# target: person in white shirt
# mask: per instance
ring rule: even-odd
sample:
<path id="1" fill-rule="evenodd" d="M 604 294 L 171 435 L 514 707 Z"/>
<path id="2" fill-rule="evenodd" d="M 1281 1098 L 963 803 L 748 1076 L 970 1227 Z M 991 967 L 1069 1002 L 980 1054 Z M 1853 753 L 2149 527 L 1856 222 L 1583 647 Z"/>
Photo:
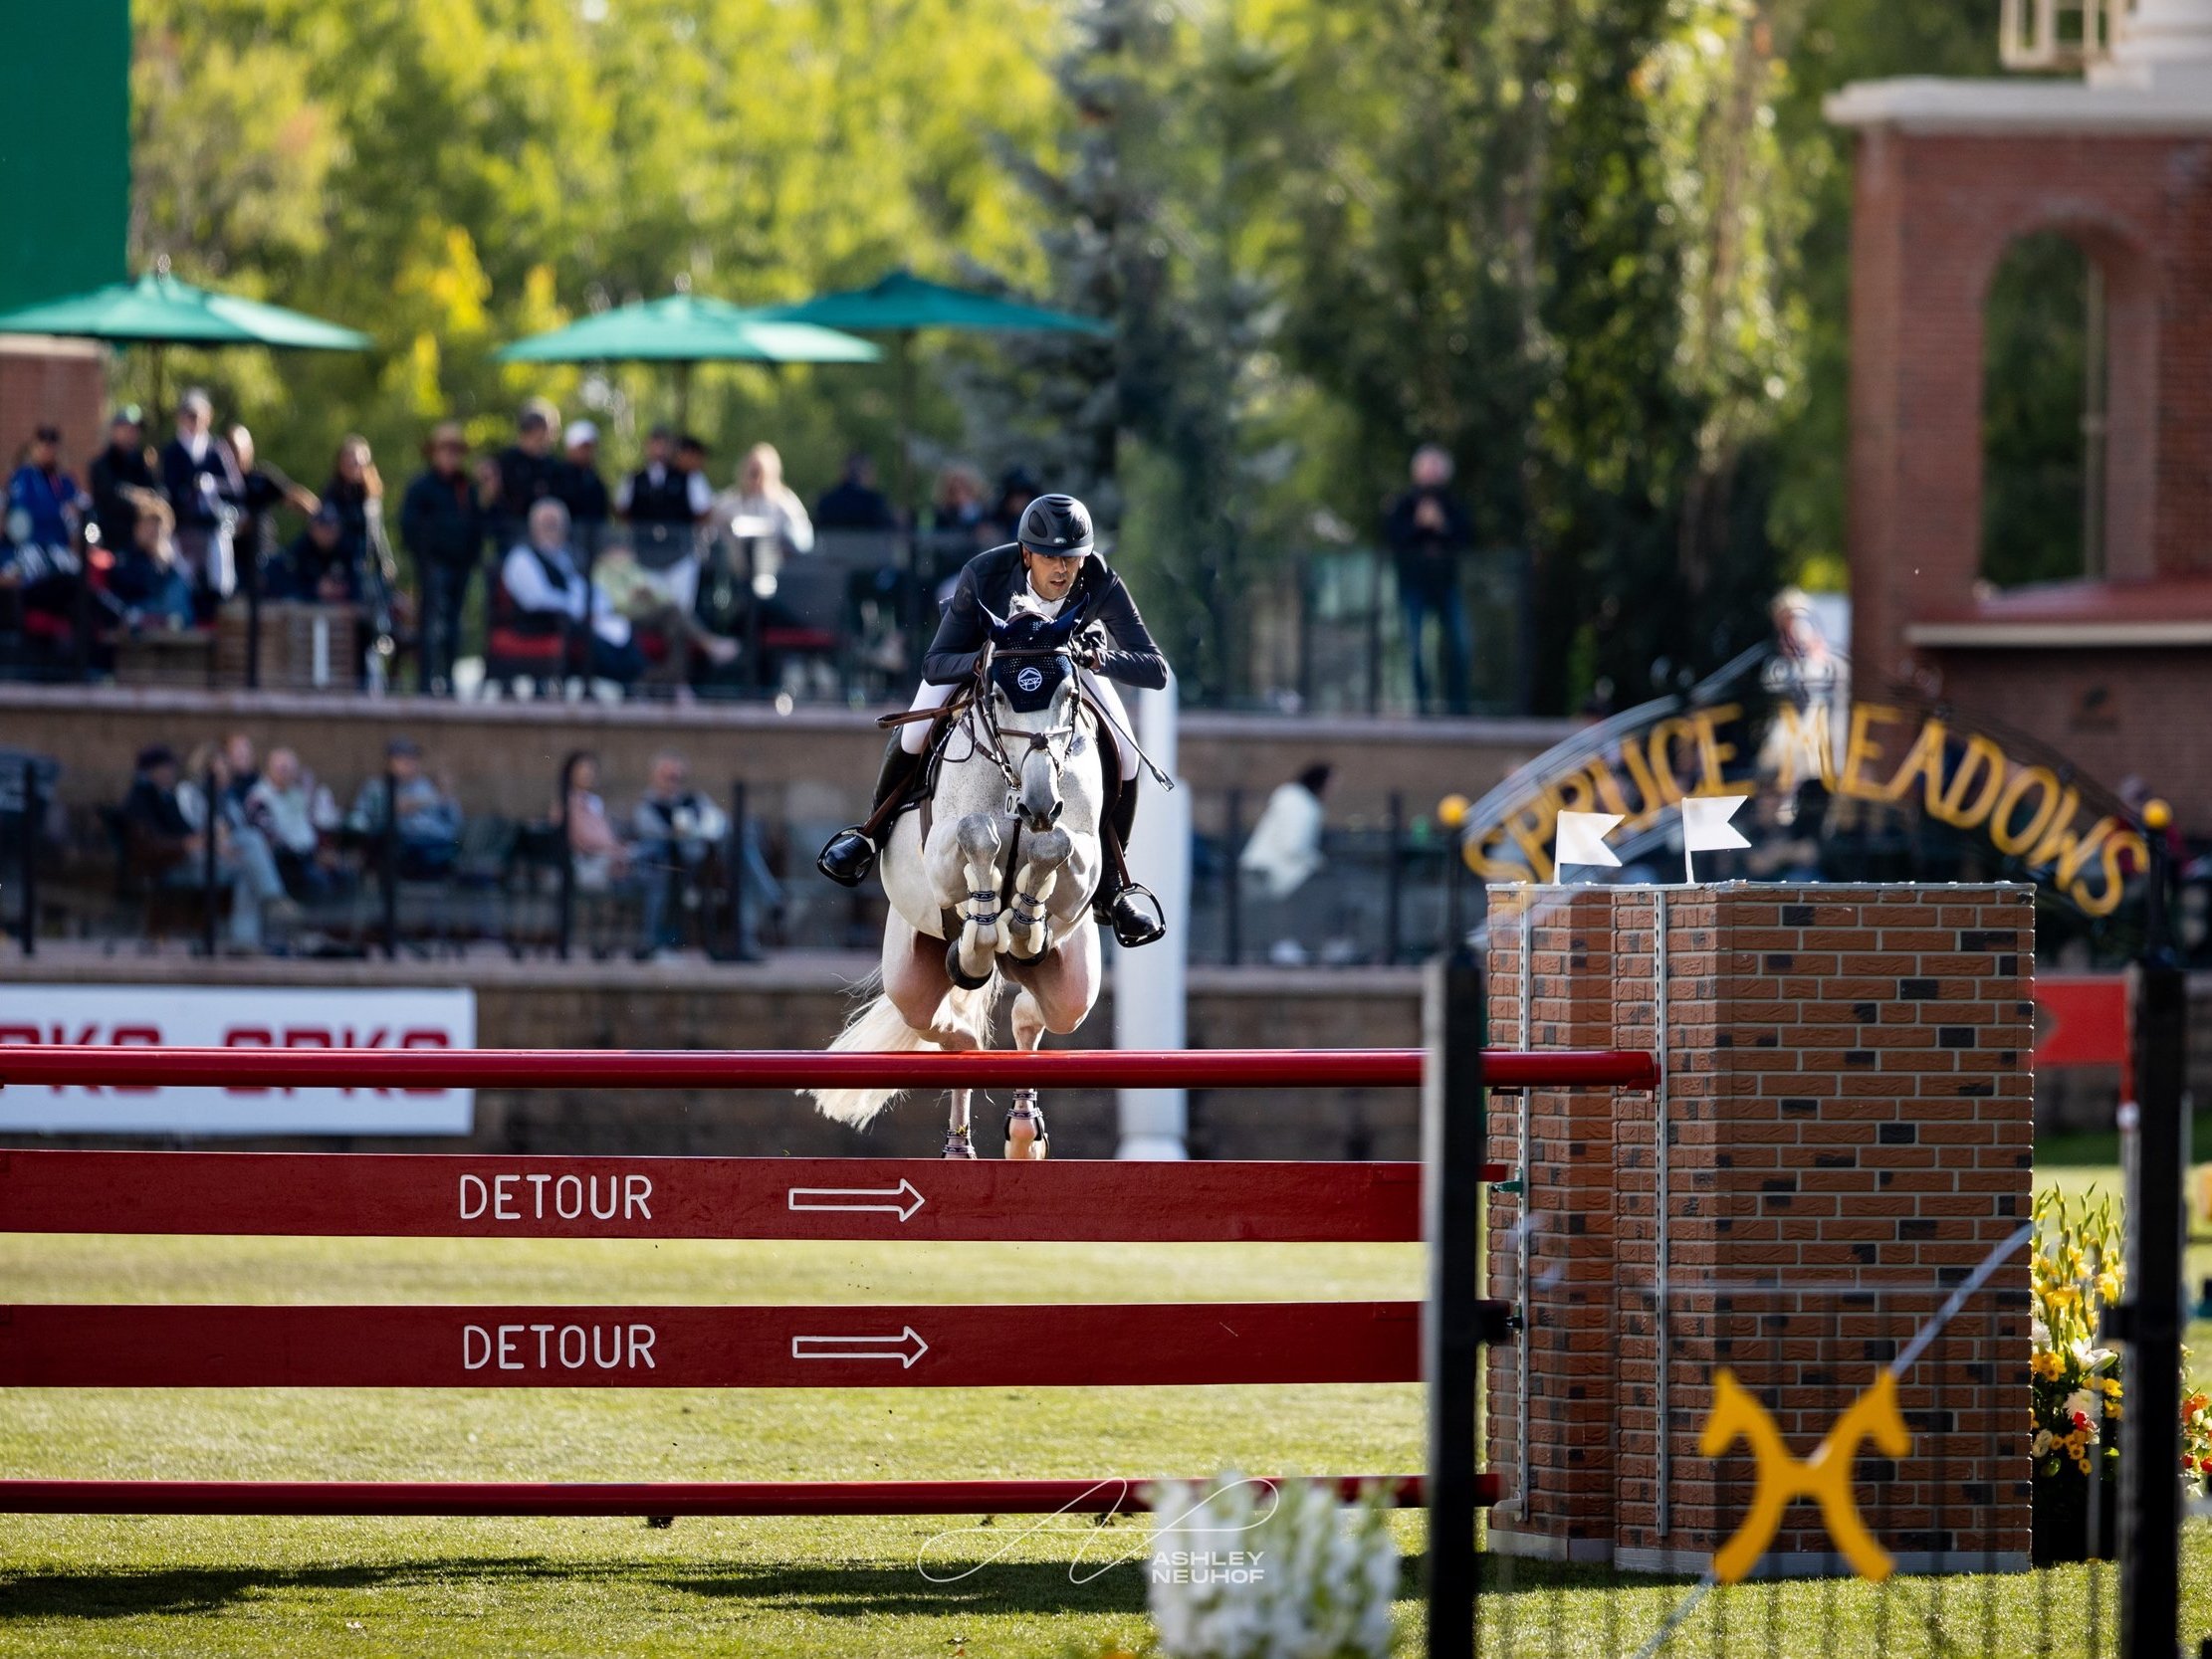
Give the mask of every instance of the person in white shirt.
<path id="1" fill-rule="evenodd" d="M 813 551 L 816 532 L 803 503 L 785 483 L 779 453 L 772 444 L 756 443 L 745 455 L 737 481 L 714 500 L 712 521 L 717 531 L 740 539 L 755 538 L 767 544 L 780 557 L 799 556 Z M 775 560 L 770 560 L 763 567 L 774 569 Z"/>
<path id="2" fill-rule="evenodd" d="M 646 665 L 629 620 L 615 606 L 603 587 L 585 578 L 569 547 L 570 518 L 565 506 L 548 497 L 533 504 L 527 521 L 527 540 L 508 551 L 501 568 L 502 585 L 516 609 L 529 618 L 561 618 L 566 625 L 588 624 L 588 673 L 592 678 L 609 680 L 626 687 L 641 677 Z"/>

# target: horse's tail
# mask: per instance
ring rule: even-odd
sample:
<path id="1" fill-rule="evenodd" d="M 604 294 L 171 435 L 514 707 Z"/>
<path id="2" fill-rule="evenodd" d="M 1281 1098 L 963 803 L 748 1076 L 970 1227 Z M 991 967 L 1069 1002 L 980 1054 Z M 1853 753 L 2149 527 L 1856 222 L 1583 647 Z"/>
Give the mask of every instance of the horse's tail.
<path id="1" fill-rule="evenodd" d="M 830 1052 L 894 1053 L 938 1050 L 941 1045 L 909 1026 L 890 998 L 879 990 L 855 1011 L 829 1047 Z M 818 1110 L 827 1118 L 857 1127 L 864 1126 L 906 1091 L 898 1086 L 808 1090 Z M 988 983 L 973 990 L 951 989 L 937 1013 L 939 1024 L 971 1032 L 979 1045 L 990 1041 L 990 1023 L 1000 982 L 995 973 Z M 862 994 L 880 985 L 880 973 L 861 983 Z"/>

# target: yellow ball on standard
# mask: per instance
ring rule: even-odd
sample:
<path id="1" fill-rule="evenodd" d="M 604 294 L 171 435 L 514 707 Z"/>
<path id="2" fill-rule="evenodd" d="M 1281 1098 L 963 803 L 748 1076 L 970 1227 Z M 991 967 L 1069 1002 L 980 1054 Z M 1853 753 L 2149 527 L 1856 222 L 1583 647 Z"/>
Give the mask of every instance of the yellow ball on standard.
<path id="1" fill-rule="evenodd" d="M 1437 817 L 1445 828 L 1457 829 L 1465 822 L 1471 807 L 1469 800 L 1461 794 L 1453 793 L 1442 798 L 1437 806 Z"/>

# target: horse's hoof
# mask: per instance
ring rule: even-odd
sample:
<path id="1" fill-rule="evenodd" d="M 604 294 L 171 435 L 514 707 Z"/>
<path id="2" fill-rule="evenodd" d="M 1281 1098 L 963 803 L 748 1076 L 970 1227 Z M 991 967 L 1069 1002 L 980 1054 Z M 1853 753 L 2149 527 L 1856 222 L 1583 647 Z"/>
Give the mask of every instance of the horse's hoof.
<path id="1" fill-rule="evenodd" d="M 1040 1160 L 1048 1155 L 1049 1139 L 1042 1113 L 1034 1104 L 1016 1104 L 1008 1113 L 1005 1124 L 1006 1143 L 1004 1156 L 1009 1159 Z"/>
<path id="2" fill-rule="evenodd" d="M 948 1136 L 942 1155 L 945 1159 L 976 1159 L 978 1155 L 969 1137 L 963 1133 Z"/>

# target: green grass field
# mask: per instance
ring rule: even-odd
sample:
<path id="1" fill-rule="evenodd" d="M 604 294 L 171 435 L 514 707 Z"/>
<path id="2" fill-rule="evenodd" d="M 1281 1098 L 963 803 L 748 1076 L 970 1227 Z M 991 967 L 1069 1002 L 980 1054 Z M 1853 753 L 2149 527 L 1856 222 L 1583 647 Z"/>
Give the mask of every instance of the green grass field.
<path id="1" fill-rule="evenodd" d="M 320 1520 L 10 1518 L 0 1526 L 0 1655 L 556 1655 L 1063 1656 L 1143 1643 L 1146 1523 L 860 1519 L 682 1521 L 666 1532 L 623 1520 Z M 18 1476 L 420 1479 L 865 1479 L 1416 1470 L 1423 1459 L 1422 1399 L 1414 1386 L 932 1391 L 11 1390 L 0 1396 L 0 1472 Z M 1410 1297 L 1420 1294 L 1421 1252 L 1414 1246 L 920 1245 L 42 1237 L 0 1234 L 0 1269 L 11 1301 L 891 1302 Z M 1675 1652 L 1766 1651 L 1770 1621 L 1789 1651 L 1984 1652 L 2029 1654 L 2046 1627 L 2066 1654 L 2112 1621 L 2110 1575 L 2075 1570 L 2000 1580 L 1743 1587 L 1708 1601 L 1678 1636 Z M 1609 1592 L 1596 1576 L 1502 1562 L 1489 1614 L 1499 1649 L 1533 1654 L 1631 1652 L 1688 1587 L 1649 1579 Z M 1407 1562 L 1399 1622 L 1416 1648 L 1422 1516 L 1397 1518 Z M 2192 1548 L 2192 1587 L 2212 1587 L 2212 1554 Z M 2192 1595 L 2191 1629 L 2212 1628 Z"/>

